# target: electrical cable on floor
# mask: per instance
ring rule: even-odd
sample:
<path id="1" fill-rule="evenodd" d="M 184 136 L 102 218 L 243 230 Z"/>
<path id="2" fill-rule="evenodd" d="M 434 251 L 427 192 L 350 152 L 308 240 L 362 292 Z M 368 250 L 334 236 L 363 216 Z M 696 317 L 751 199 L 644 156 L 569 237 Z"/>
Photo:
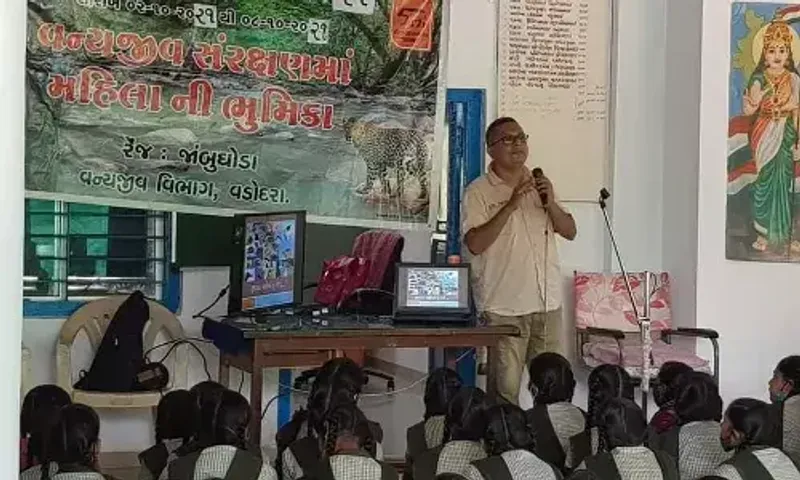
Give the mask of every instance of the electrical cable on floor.
<path id="1" fill-rule="evenodd" d="M 364 394 L 359 395 L 359 399 L 368 398 L 385 398 L 409 391 L 427 380 L 431 373 L 428 373 L 404 387 L 387 392 Z M 261 418 L 263 419 L 272 403 L 279 398 L 287 395 L 291 393 L 297 393 L 307 396 L 310 390 L 297 389 L 292 386 L 285 385 L 279 383 L 278 386 L 280 393 L 270 398 L 266 405 L 262 411 Z M 455 363 L 457 364 L 469 355 L 477 352 L 476 348 L 470 348 L 456 358 Z"/>

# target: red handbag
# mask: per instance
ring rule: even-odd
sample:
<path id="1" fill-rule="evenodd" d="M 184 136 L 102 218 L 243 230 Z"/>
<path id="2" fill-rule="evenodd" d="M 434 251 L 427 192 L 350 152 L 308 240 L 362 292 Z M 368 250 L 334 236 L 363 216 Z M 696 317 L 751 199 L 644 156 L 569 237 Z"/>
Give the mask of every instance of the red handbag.
<path id="1" fill-rule="evenodd" d="M 341 256 L 323 262 L 323 268 L 314 297 L 314 303 L 336 308 L 353 292 L 359 288 L 363 288 L 366 283 L 370 267 L 370 260 L 363 258 L 348 256 Z"/>

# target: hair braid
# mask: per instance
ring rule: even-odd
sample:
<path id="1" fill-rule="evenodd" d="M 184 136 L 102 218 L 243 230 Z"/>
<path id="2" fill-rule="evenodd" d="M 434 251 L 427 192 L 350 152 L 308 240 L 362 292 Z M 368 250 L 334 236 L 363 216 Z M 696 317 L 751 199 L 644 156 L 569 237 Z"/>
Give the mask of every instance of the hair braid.
<path id="1" fill-rule="evenodd" d="M 323 451 L 325 455 L 329 457 L 335 455 L 337 441 L 339 433 L 339 427 L 337 418 L 332 418 L 325 421 L 326 429 L 325 428 L 324 447 Z"/>

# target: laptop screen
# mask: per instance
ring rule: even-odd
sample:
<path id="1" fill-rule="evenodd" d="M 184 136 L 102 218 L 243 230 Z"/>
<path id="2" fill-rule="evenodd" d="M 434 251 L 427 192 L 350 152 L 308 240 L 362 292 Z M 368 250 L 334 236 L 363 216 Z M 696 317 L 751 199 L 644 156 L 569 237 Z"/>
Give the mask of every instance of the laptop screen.
<path id="1" fill-rule="evenodd" d="M 421 264 L 400 264 L 397 268 L 397 277 L 395 303 L 395 314 L 444 314 L 465 315 L 471 313 L 469 285 L 469 265 L 450 265 L 436 266 Z"/>

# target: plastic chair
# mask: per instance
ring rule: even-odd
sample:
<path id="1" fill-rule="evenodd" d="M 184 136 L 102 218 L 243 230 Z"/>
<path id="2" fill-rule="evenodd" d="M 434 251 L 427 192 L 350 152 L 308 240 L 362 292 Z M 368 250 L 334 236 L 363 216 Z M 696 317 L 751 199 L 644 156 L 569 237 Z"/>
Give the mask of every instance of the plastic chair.
<path id="1" fill-rule="evenodd" d="M 74 402 L 82 403 L 95 408 L 131 409 L 138 408 L 155 408 L 163 395 L 170 389 L 187 388 L 188 356 L 187 345 L 177 346 L 173 352 L 174 360 L 173 367 L 170 372 L 170 387 L 163 391 L 132 392 L 116 393 L 79 390 L 74 388 L 75 380 L 72 376 L 72 351 L 74 342 L 81 331 L 85 332 L 93 351 L 97 349 L 113 316 L 127 296 L 121 295 L 108 297 L 90 302 L 82 306 L 70 316 L 62 326 L 58 339 L 56 357 L 57 384 L 68 392 Z M 148 299 L 150 314 L 150 321 L 145 325 L 143 343 L 145 352 L 154 346 L 159 333 L 163 332 L 168 340 L 176 340 L 185 338 L 183 329 L 177 317 L 161 304 Z"/>
<path id="2" fill-rule="evenodd" d="M 622 274 L 574 272 L 574 315 L 577 331 L 578 355 L 589 368 L 604 364 L 621 365 L 635 380 L 647 375 L 652 379 L 656 377 L 661 366 L 668 361 L 682 362 L 696 370 L 710 372 L 719 382 L 719 358 L 718 333 L 714 330 L 699 328 L 672 328 L 670 281 L 668 273 L 637 272 L 628 274 L 638 309 L 641 313 L 644 300 L 645 275 L 651 275 L 652 287 L 648 297 L 650 308 L 652 347 L 649 364 L 643 367 L 643 345 L 640 325 L 629 299 Z M 712 367 L 709 361 L 697 356 L 693 351 L 680 349 L 670 343 L 676 336 L 708 339 L 712 343 L 714 355 Z"/>

